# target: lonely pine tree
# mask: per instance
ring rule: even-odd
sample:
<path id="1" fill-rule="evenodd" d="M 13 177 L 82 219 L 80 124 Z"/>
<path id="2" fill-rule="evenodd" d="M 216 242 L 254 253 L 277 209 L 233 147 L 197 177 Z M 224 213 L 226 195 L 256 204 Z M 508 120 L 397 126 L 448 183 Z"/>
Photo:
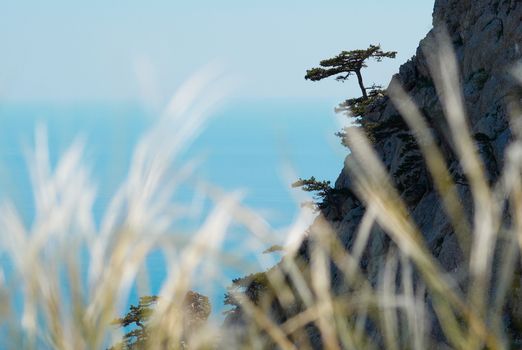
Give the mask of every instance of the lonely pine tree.
<path id="1" fill-rule="evenodd" d="M 305 76 L 306 80 L 318 81 L 332 76 L 336 76 L 336 80 L 343 82 L 347 80 L 351 75 L 355 74 L 357 78 L 359 87 L 362 95 L 361 97 L 349 99 L 342 103 L 336 108 L 336 112 L 345 112 L 350 115 L 355 117 L 362 116 L 366 108 L 371 101 L 384 93 L 381 86 L 375 85 L 368 87 L 365 86 L 362 74 L 362 69 L 367 67 L 367 61 L 372 58 L 379 62 L 386 58 L 396 58 L 397 51 L 383 51 L 379 45 L 371 45 L 366 49 L 360 49 L 348 51 L 342 51 L 338 56 L 320 61 L 320 67 L 316 67 L 308 70 Z"/>

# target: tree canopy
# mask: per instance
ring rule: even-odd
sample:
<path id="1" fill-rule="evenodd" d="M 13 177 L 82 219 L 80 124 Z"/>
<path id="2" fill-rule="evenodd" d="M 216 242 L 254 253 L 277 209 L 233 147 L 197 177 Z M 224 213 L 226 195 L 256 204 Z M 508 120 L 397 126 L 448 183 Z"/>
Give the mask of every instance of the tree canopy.
<path id="1" fill-rule="evenodd" d="M 306 71 L 305 79 L 314 81 L 318 81 L 331 76 L 337 75 L 336 80 L 341 81 L 346 81 L 353 73 L 357 76 L 363 99 L 368 99 L 368 95 L 367 90 L 372 90 L 373 87 L 367 88 L 364 84 L 363 78 L 361 72 L 363 68 L 367 67 L 366 61 L 371 58 L 373 58 L 379 62 L 385 58 L 396 58 L 396 51 L 383 51 L 379 45 L 371 45 L 366 49 L 362 49 L 347 51 L 343 51 L 338 55 L 332 58 L 320 61 L 320 66 Z"/>
<path id="2" fill-rule="evenodd" d="M 110 348 L 110 350 L 114 350 L 118 349 L 125 350 L 131 350 L 146 349 L 150 333 L 148 325 L 150 319 L 159 300 L 158 296 L 144 296 L 139 298 L 139 304 L 130 306 L 129 311 L 124 317 L 115 319 L 112 323 L 127 330 L 121 342 Z M 184 335 L 188 335 L 197 331 L 202 327 L 208 318 L 211 312 L 211 304 L 208 297 L 193 291 L 188 291 L 185 296 L 183 302 L 184 324 L 183 331 Z M 184 348 L 186 344 L 182 343 L 180 348 Z"/>

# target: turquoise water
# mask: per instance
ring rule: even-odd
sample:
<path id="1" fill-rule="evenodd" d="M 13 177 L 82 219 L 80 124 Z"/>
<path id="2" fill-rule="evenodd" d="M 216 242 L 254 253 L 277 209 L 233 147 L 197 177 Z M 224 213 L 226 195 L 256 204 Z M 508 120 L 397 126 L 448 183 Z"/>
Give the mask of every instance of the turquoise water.
<path id="1" fill-rule="evenodd" d="M 282 100 L 268 100 L 230 103 L 217 110 L 199 136 L 183 155 L 181 162 L 195 158 L 203 159 L 194 176 L 229 191 L 241 188 L 246 191 L 244 204 L 264 213 L 268 222 L 276 229 L 291 224 L 300 206 L 292 196 L 289 181 L 282 176 L 284 166 L 291 166 L 299 177 L 314 176 L 319 179 L 335 180 L 341 168 L 346 151 L 333 134 L 339 129 L 333 113 L 334 104 L 328 101 Z M 92 168 L 93 182 L 97 185 L 98 195 L 94 209 L 95 218 L 98 222 L 116 188 L 126 174 L 133 148 L 139 137 L 154 121 L 154 115 L 137 106 L 131 105 L 86 104 L 63 106 L 35 105 L 0 105 L 0 196 L 12 199 L 29 226 L 34 212 L 32 196 L 24 152 L 34 144 L 33 138 L 35 125 L 39 123 L 47 126 L 52 163 L 80 134 L 86 141 L 86 162 Z M 165 272 L 161 255 L 150 256 L 148 263 L 151 273 L 152 293 L 157 292 Z M 216 314 L 222 310 L 222 297 L 224 289 L 218 288 L 212 298 Z M 231 278 L 243 275 L 245 271 L 241 269 L 228 268 L 225 274 Z M 235 251 L 234 237 L 226 242 L 225 250 Z M 188 188 L 180 193 L 180 199 L 189 199 L 191 194 Z M 137 296 L 133 293 L 130 300 L 136 300 Z"/>

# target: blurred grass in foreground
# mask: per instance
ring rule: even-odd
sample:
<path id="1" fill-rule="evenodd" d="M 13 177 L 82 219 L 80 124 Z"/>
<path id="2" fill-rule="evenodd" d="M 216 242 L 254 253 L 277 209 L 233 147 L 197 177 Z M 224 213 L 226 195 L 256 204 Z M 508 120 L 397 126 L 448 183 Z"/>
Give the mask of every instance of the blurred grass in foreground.
<path id="1" fill-rule="evenodd" d="M 505 305 L 513 295 L 513 278 L 519 266 L 522 246 L 522 131 L 520 106 L 512 104 L 513 141 L 506 151 L 504 171 L 497 184 L 489 185 L 466 123 L 455 58 L 445 40 L 440 40 L 437 55 L 431 56 L 431 69 L 449 125 L 455 149 L 470 185 L 473 199 L 473 223 L 467 222 L 451 176 L 421 113 L 395 81 L 388 92 L 416 137 L 459 241 L 465 260 L 461 270 L 453 274 L 442 269 L 431 253 L 389 177 L 362 132 L 352 128 L 347 137 L 354 161 L 351 169 L 356 191 L 367 208 L 352 249 L 348 252 L 325 220 L 318 218 L 312 231 L 308 236 L 300 219 L 289 229 L 284 258 L 270 270 L 250 277 L 229 290 L 228 301 L 233 307 L 224 326 L 208 322 L 193 332 L 187 332 L 183 300 L 196 282 L 229 284 L 216 267 L 238 263 L 231 252 L 222 252 L 221 244 L 232 223 L 244 225 L 252 236 L 247 249 L 263 251 L 274 234 L 259 215 L 240 205 L 241 193 L 223 193 L 211 186 L 201 185 L 215 205 L 197 230 L 184 235 L 174 231 L 175 221 L 188 215 L 187 205 L 172 203 L 172 194 L 189 180 L 195 164 L 172 168 L 173 162 L 179 153 L 201 129 L 210 108 L 223 97 L 224 87 L 211 69 L 196 74 L 177 94 L 158 123 L 146 133 L 136 148 L 127 178 L 112 201 L 98 229 L 91 214 L 96 191 L 82 162 L 82 143 L 76 143 L 63 155 L 53 170 L 50 165 L 44 129 L 37 129 L 35 149 L 30 159 L 36 214 L 33 226 L 26 228 L 14 207 L 7 202 L 0 208 L 1 249 L 6 258 L 0 286 L 0 309 L 3 345 L 12 348 L 97 349 L 117 344 L 124 333 L 112 324 L 121 314 L 131 288 L 135 283 L 141 295 L 149 295 L 145 258 L 152 251 L 159 248 L 164 254 L 168 272 L 148 323 L 149 337 L 145 347 L 153 349 L 265 348 L 302 349 L 317 347 L 332 349 L 425 349 L 443 346 L 430 333 L 434 321 L 440 325 L 447 347 L 458 349 L 503 349 L 512 346 L 516 335 L 507 333 L 503 318 Z M 383 228 L 394 242 L 376 284 L 371 282 L 358 265 L 374 223 Z M 346 285 L 332 289 L 331 263 L 342 273 Z M 306 258 L 298 253 L 305 237 L 311 254 Z"/>

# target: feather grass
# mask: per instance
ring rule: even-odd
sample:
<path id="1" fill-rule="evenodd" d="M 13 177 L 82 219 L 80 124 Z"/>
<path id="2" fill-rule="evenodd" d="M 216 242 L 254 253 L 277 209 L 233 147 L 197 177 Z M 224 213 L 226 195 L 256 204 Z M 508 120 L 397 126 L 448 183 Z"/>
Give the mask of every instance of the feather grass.
<path id="1" fill-rule="evenodd" d="M 509 347 L 511 335 L 506 334 L 502 319 L 522 247 L 522 148 L 519 106 L 513 102 L 511 109 L 514 140 L 506 151 L 505 167 L 498 184 L 489 184 L 468 127 L 458 80 L 457 64 L 445 37 L 441 36 L 436 43 L 437 54 L 427 55 L 449 126 L 455 152 L 470 184 L 473 207 L 473 221 L 468 223 L 464 208 L 442 152 L 437 146 L 423 115 L 395 80 L 388 91 L 397 108 L 415 135 L 449 219 L 457 235 L 465 266 L 460 271 L 445 271 L 433 255 L 381 162 L 363 133 L 352 127 L 345 140 L 352 152 L 349 170 L 354 181 L 354 189 L 366 208 L 351 249 L 347 250 L 336 232 L 324 218 L 319 217 L 308 235 L 302 235 L 304 214 L 290 227 L 284 258 L 266 273 L 266 293 L 257 301 L 240 291 L 231 295 L 241 307 L 241 323 L 224 326 L 209 323 L 196 332 L 186 332 L 186 314 L 183 310 L 183 297 L 199 280 L 222 281 L 216 268 L 238 260 L 223 251 L 223 242 L 233 223 L 243 225 L 250 235 L 246 249 L 262 251 L 271 236 L 276 234 L 258 214 L 241 205 L 241 192 L 225 193 L 208 185 L 201 185 L 198 189 L 214 200 L 214 206 L 195 231 L 183 237 L 174 224 L 189 213 L 172 201 L 176 190 L 187 182 L 194 170 L 193 162 L 178 169 L 173 165 L 180 153 L 200 131 L 212 107 L 222 99 L 225 90 L 214 67 L 198 73 L 175 95 L 157 124 L 145 134 L 135 149 L 128 175 L 118 190 L 98 227 L 93 219 L 92 208 L 96 192 L 88 169 L 82 161 L 84 144 L 79 141 L 72 145 L 53 168 L 50 163 L 45 129 L 37 128 L 34 148 L 28 155 L 36 212 L 33 224 L 26 228 L 15 207 L 7 201 L 0 207 L 1 251 L 8 263 L 0 266 L 0 314 L 6 347 L 73 349 L 98 349 L 117 343 L 123 334 L 111 325 L 135 283 L 140 290 L 148 290 L 147 256 L 157 249 L 163 253 L 168 273 L 159 292 L 160 301 L 150 318 L 148 348 L 206 348 L 303 349 L 322 347 L 329 349 L 423 349 L 444 346 L 430 334 L 435 322 L 439 324 L 448 347 L 459 349 L 503 349 Z M 360 266 L 374 226 L 381 227 L 394 243 L 383 260 L 381 273 L 377 281 Z M 509 210 L 511 221 L 505 221 L 504 208 Z M 302 254 L 303 247 L 308 247 L 309 255 Z"/>

